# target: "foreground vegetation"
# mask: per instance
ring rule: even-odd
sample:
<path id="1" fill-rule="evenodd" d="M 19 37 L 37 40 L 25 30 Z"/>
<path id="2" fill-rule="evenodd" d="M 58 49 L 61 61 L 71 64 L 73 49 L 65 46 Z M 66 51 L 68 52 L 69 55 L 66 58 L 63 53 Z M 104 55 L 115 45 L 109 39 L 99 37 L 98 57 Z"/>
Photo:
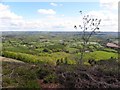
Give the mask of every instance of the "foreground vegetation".
<path id="1" fill-rule="evenodd" d="M 68 32 L 64 33 L 60 32 L 9 32 L 5 33 L 4 31 L 2 38 L 3 44 L 2 56 L 5 57 L 12 58 L 24 62 L 24 64 L 19 63 L 7 62 L 3 62 L 3 87 L 10 87 L 15 88 L 19 87 L 32 88 L 61 88 L 65 87 L 70 88 L 84 88 L 86 87 L 91 88 L 93 87 L 97 88 L 104 87 L 108 88 L 109 87 L 119 87 L 120 83 L 118 76 L 120 73 L 120 62 L 118 57 L 119 53 L 117 49 L 112 49 L 108 48 L 105 46 L 108 41 L 104 39 L 111 38 L 112 38 L 112 42 L 119 39 L 112 33 L 113 34 L 108 33 L 101 33 L 100 35 L 96 35 L 90 39 L 90 43 L 85 47 L 85 51 L 83 60 L 84 64 L 77 64 L 80 59 L 81 51 L 83 47 L 83 43 L 81 40 L 81 32 L 68 33 Z"/>
<path id="2" fill-rule="evenodd" d="M 120 63 L 118 63 L 118 60 L 112 59 L 110 60 L 104 60 L 99 61 L 96 63 L 92 63 L 88 66 L 89 65 L 80 65 L 82 66 L 74 65 L 70 65 L 62 64 L 55 66 L 54 66 L 47 64 L 29 64 L 17 62 L 7 61 L 3 61 L 3 88 L 102 88 L 120 88 L 120 81 L 119 77 L 120 71 Z"/>
<path id="3" fill-rule="evenodd" d="M 19 62 L 7 61 L 3 61 L 3 66 L 2 64 L 3 68 L 3 75 L 2 79 L 3 81 L 3 85 L 2 83 L 3 88 L 40 88 L 40 86 L 37 82 L 36 69 L 30 64 L 23 63 Z M 9 60 L 11 60 L 10 58 Z"/>

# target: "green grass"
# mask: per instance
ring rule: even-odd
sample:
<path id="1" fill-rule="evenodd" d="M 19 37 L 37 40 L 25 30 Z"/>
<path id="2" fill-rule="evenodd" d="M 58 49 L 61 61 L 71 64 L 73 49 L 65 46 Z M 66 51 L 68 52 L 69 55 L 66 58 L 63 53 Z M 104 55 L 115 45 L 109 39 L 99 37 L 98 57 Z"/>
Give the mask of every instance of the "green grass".
<path id="1" fill-rule="evenodd" d="M 118 54 L 116 53 L 111 52 L 99 51 L 93 51 L 95 52 L 86 53 L 84 59 L 85 60 L 93 59 L 97 61 L 100 60 L 106 60 L 112 58 L 110 57 L 117 58 L 118 58 Z"/>
<path id="2" fill-rule="evenodd" d="M 68 53 L 74 53 L 80 49 L 73 48 L 67 47 L 66 46 L 66 50 L 70 52 Z"/>
<path id="3" fill-rule="evenodd" d="M 29 53 L 29 49 L 27 47 L 21 46 L 17 47 L 13 46 L 8 46 L 10 47 L 6 47 L 5 50 L 15 52 L 28 53 Z M 4 46 L 3 45 L 3 47 L 4 47 Z"/>
<path id="4" fill-rule="evenodd" d="M 103 50 L 109 52 L 113 52 L 117 53 L 117 50 L 112 49 L 108 48 L 106 48 Z"/>
<path id="5" fill-rule="evenodd" d="M 63 59 L 67 57 L 68 59 L 68 64 L 73 64 L 76 62 L 74 60 L 70 58 L 71 56 L 72 55 L 64 52 L 58 52 L 50 54 L 46 53 L 42 53 L 40 56 L 29 54 L 17 52 L 18 53 L 9 51 L 4 51 L 3 54 L 3 56 L 15 59 L 30 63 L 47 63 L 55 65 L 57 60 L 59 59 Z"/>

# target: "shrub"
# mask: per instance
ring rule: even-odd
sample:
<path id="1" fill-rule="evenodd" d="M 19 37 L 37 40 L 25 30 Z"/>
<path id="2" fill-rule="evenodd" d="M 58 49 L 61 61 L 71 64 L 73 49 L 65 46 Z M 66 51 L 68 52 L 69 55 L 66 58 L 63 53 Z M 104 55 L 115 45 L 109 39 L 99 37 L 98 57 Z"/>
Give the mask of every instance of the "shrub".
<path id="1" fill-rule="evenodd" d="M 94 65 L 96 64 L 96 61 L 92 59 L 88 60 L 88 63 L 93 66 Z"/>
<path id="2" fill-rule="evenodd" d="M 43 79 L 44 78 L 48 75 L 52 73 L 52 71 L 50 69 L 46 68 L 42 67 L 44 68 L 40 68 L 37 72 L 37 75 L 39 79 Z"/>
<path id="3" fill-rule="evenodd" d="M 2 75 L 3 81 L 2 86 L 6 88 L 12 87 L 13 88 L 39 88 L 39 86 L 36 79 L 37 79 L 36 74 L 36 69 L 38 68 L 34 67 L 36 68 L 31 68 L 33 67 L 29 64 L 26 64 L 14 62 L 4 62 L 3 65 L 4 69 L 3 67 L 3 77 Z M 7 74 L 6 72 L 7 70 Z M 8 72 L 9 71 L 11 72 Z"/>
<path id="4" fill-rule="evenodd" d="M 43 49 L 43 52 L 47 52 L 51 51 L 47 48 Z"/>
<path id="5" fill-rule="evenodd" d="M 55 74 L 49 74 L 51 75 L 47 75 L 44 79 L 44 83 L 56 83 L 57 82 L 57 78 Z"/>
<path id="6" fill-rule="evenodd" d="M 40 87 L 36 80 L 31 80 L 33 81 L 27 81 L 25 86 L 23 87 L 26 88 L 35 88 L 33 89 L 37 88 L 35 89 L 39 88 L 40 88 Z M 21 88 L 21 87 L 20 86 L 20 88 Z"/>

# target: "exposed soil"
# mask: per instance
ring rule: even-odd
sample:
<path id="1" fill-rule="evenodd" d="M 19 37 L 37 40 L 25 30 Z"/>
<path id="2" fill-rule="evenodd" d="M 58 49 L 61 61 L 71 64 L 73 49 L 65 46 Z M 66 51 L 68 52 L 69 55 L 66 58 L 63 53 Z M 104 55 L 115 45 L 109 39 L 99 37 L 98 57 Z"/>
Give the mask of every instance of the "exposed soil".
<path id="1" fill-rule="evenodd" d="M 0 56 L 0 61 L 13 62 L 20 63 L 24 63 L 24 62 L 17 60 L 13 59 Z"/>

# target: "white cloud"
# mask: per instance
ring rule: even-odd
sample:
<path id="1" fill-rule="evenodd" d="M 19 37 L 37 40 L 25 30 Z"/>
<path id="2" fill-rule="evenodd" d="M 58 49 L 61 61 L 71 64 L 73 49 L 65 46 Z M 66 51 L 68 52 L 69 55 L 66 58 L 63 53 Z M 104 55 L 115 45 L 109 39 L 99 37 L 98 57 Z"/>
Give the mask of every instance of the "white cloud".
<path id="1" fill-rule="evenodd" d="M 55 3 L 50 3 L 50 5 L 55 6 L 59 6 Z"/>
<path id="2" fill-rule="evenodd" d="M 101 18 L 102 20 L 101 24 L 100 25 L 100 31 L 118 31 L 118 1 L 120 0 L 100 0 L 100 7 L 101 9 L 97 11 L 90 11 L 86 14 L 92 15 L 94 17 Z"/>
<path id="3" fill-rule="evenodd" d="M 79 25 L 82 19 L 81 19 L 79 15 L 79 17 L 75 17 L 67 16 L 63 14 L 64 15 L 60 14 L 62 15 L 56 15 L 56 12 L 54 10 L 50 9 L 40 9 L 39 8 L 38 13 L 41 14 L 45 15 L 44 18 L 40 17 L 39 19 L 35 20 L 24 20 L 24 18 L 22 16 L 18 15 L 11 11 L 9 6 L 8 5 L 0 4 L 0 30 L 32 30 L 30 29 L 39 30 L 53 30 L 57 31 L 55 30 L 68 31 L 66 30 L 77 31 L 73 28 L 75 24 L 76 25 Z M 114 7 L 114 4 L 112 5 L 106 2 L 106 0 L 105 0 L 100 3 L 101 7 L 101 10 L 95 11 L 90 11 L 85 14 L 93 15 L 91 16 L 95 17 L 103 19 L 102 20 L 100 27 L 100 31 L 118 31 L 118 15 L 116 11 L 118 10 L 115 7 L 114 9 L 114 13 L 112 7 Z M 108 6 L 112 6 L 110 8 L 112 9 L 108 9 Z M 104 4 L 105 2 L 107 6 L 101 4 Z M 76 30 L 79 31 L 81 30 Z"/>
<path id="4" fill-rule="evenodd" d="M 9 8 L 9 6 L 7 5 L 3 5 L 1 2 L 0 4 L 0 11 L 8 10 Z"/>
<path id="5" fill-rule="evenodd" d="M 21 19 L 22 17 L 18 15 L 14 14 L 16 13 L 11 12 L 8 5 L 4 5 L 0 3 L 0 19 Z"/>
<path id="6" fill-rule="evenodd" d="M 40 11 L 38 12 L 42 14 L 46 14 L 48 15 L 44 17 L 46 18 L 42 18 L 42 17 L 36 20 L 24 20 L 24 18 L 23 17 L 18 15 L 11 11 L 9 6 L 8 5 L 0 4 L 0 31 L 10 30 L 11 31 L 16 30 L 18 31 L 23 30 L 21 31 L 26 30 L 34 30 L 32 29 L 37 30 L 64 30 L 62 31 L 67 30 L 71 30 L 69 29 L 73 28 L 73 24 L 71 23 L 74 23 L 72 18 L 64 17 L 64 18 L 62 17 L 58 17 L 53 15 L 56 13 L 54 10 L 50 9 L 41 9 L 37 10 Z"/>
<path id="7" fill-rule="evenodd" d="M 100 4 L 103 9 L 104 12 L 102 12 L 103 14 L 102 19 L 103 17 L 103 22 L 101 24 L 101 29 L 105 31 L 118 31 L 118 1 L 120 0 L 101 0 Z"/>
<path id="8" fill-rule="evenodd" d="M 50 9 L 40 9 L 39 8 L 38 13 L 42 14 L 51 15 L 55 15 L 56 13 L 54 10 Z"/>
<path id="9" fill-rule="evenodd" d="M 52 6 L 63 6 L 63 4 L 60 4 L 54 3 L 53 2 L 49 4 Z"/>
<path id="10" fill-rule="evenodd" d="M 11 28 L 17 28 L 21 25 L 19 24 L 23 22 L 23 17 L 18 15 L 11 11 L 9 6 L 7 5 L 3 5 L 5 4 L 0 3 L 0 30 L 4 30 L 5 29 L 9 30 Z"/>
<path id="11" fill-rule="evenodd" d="M 51 11 L 50 9 L 46 11 L 50 11 L 49 13 L 47 12 L 41 12 L 44 14 L 50 14 L 44 17 L 46 18 L 42 18 L 42 17 L 36 20 L 24 20 L 24 18 L 23 17 L 18 15 L 11 11 L 9 6 L 2 4 L 0 6 L 0 31 L 9 31 L 7 30 L 11 31 L 16 30 L 18 31 L 23 30 L 21 31 L 26 30 L 43 30 L 41 31 L 48 30 L 63 30 L 67 29 L 68 30 L 69 25 L 70 27 L 69 22 L 71 22 L 67 20 L 71 20 L 70 19 L 66 20 L 66 18 L 58 17 L 53 15 L 53 11 L 51 16 Z M 71 27 L 73 27 L 72 24 Z M 72 19 L 71 21 L 72 22 Z"/>
<path id="12" fill-rule="evenodd" d="M 120 0 L 100 0 L 100 6 L 107 9 L 116 10 L 118 9 L 118 3 Z"/>

